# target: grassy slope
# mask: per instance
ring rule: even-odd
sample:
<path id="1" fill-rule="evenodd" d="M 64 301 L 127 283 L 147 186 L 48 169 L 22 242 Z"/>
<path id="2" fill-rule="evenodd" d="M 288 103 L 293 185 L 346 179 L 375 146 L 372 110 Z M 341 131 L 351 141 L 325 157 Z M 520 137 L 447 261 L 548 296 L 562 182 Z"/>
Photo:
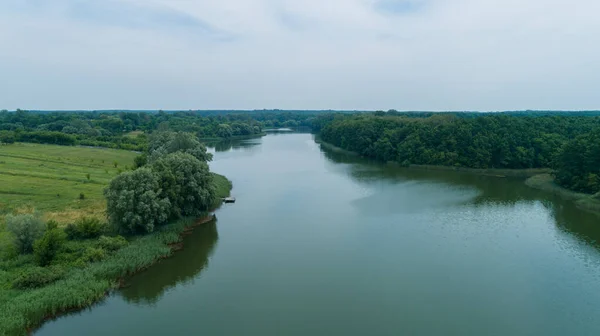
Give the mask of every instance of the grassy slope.
<path id="1" fill-rule="evenodd" d="M 103 212 L 105 207 L 103 195 L 103 189 L 113 177 L 117 175 L 120 169 L 125 169 L 132 166 L 136 153 L 122 150 L 30 144 L 0 145 L 0 221 L 5 214 L 13 212 L 30 212 L 34 209 L 45 214 L 45 219 L 53 219 L 66 223 L 71 222 L 82 215 L 93 215 Z M 84 200 L 79 199 L 80 192 L 86 196 Z M 90 174 L 90 181 L 87 180 L 86 174 Z M 117 162 L 117 169 L 113 166 Z"/>

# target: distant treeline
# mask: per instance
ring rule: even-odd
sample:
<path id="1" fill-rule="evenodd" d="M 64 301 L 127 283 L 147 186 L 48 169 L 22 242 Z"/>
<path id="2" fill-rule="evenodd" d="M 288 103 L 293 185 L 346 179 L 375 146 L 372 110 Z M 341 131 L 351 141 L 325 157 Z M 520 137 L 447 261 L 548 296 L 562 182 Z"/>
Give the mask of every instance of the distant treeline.
<path id="1" fill-rule="evenodd" d="M 363 156 L 385 161 L 393 161 L 405 165 L 439 165 L 456 167 L 517 169 L 536 168 L 555 168 L 556 182 L 570 189 L 590 193 L 600 192 L 600 118 L 596 112 L 577 112 L 570 114 L 555 112 L 534 113 L 522 112 L 490 114 L 472 113 L 405 113 L 392 111 L 350 115 L 333 114 L 320 116 L 313 124 L 323 140 L 344 149 L 356 152 Z"/>
<path id="2" fill-rule="evenodd" d="M 225 114 L 208 112 L 192 111 L 169 113 L 161 111 L 156 113 L 140 112 L 87 111 L 47 112 L 35 112 L 20 110 L 12 112 L 0 110 L 0 143 L 24 142 L 45 143 L 63 145 L 82 145 L 108 147 L 143 151 L 147 144 L 147 134 L 160 130 L 179 131 L 193 133 L 199 138 L 220 138 L 224 139 L 262 134 L 264 127 L 309 127 L 316 113 L 298 113 L 271 111 L 267 112 L 260 111 L 249 113 Z M 131 133 L 139 130 L 141 133 Z"/>

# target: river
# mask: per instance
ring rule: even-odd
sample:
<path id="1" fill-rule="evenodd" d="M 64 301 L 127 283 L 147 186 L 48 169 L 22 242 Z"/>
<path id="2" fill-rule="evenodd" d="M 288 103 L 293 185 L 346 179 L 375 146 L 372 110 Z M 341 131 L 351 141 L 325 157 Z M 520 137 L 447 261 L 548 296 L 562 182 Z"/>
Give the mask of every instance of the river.
<path id="1" fill-rule="evenodd" d="M 129 286 L 109 296 L 105 301 L 83 312 L 73 313 L 44 324 L 35 335 L 423 335 L 600 335 L 600 217 L 576 209 L 571 203 L 525 186 L 521 180 L 472 175 L 467 173 L 413 170 L 389 166 L 321 149 L 310 134 L 282 134 L 217 146 L 211 169 L 232 179 L 237 203 L 223 206 L 217 213 L 217 222 L 202 226 L 185 239 L 185 250 L 127 281 Z"/>

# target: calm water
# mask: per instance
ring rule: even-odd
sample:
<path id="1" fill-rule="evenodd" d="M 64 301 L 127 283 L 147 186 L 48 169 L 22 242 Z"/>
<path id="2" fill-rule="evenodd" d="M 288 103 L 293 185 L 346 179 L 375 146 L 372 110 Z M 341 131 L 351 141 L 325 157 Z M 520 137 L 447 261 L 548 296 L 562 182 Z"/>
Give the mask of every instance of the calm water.
<path id="1" fill-rule="evenodd" d="M 64 317 L 44 325 L 36 335 L 435 335 L 600 335 L 600 217 L 576 210 L 570 203 L 525 187 L 521 181 L 448 172 L 429 172 L 394 168 L 322 150 L 308 134 L 287 134 L 217 146 L 212 169 L 231 178 L 238 203 L 224 206 L 217 213 L 218 221 L 198 229 L 185 240 L 185 250 L 130 280 L 131 285 L 89 310 Z"/>

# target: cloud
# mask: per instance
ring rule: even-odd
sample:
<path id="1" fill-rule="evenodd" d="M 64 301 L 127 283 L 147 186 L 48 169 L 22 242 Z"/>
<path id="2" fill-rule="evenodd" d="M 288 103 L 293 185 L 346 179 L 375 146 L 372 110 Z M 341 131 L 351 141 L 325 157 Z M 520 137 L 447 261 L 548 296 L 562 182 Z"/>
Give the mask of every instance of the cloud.
<path id="1" fill-rule="evenodd" d="M 513 0 L 129 0 L 83 1 L 79 0 L 2 0 L 0 7 L 0 108 L 45 108 L 49 109 L 102 108 L 311 108 L 455 110 L 554 109 L 600 108 L 598 75 L 600 71 L 596 56 L 600 49 L 595 42 L 600 31 L 600 23 L 594 15 L 600 11 L 600 2 L 592 0 L 530 0 L 525 2 Z"/>

